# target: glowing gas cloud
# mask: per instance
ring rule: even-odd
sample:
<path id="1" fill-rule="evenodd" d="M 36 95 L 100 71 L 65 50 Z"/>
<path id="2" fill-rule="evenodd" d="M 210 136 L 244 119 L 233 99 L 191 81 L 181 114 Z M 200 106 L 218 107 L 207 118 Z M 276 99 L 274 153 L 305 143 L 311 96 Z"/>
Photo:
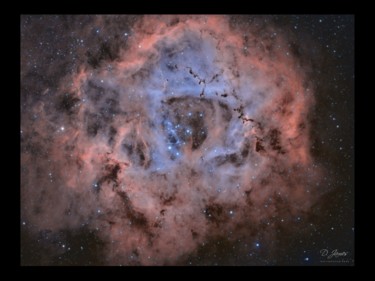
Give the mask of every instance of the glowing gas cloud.
<path id="1" fill-rule="evenodd" d="M 316 185 L 321 173 L 310 152 L 310 123 L 309 114 L 314 105 L 314 88 L 309 81 L 310 65 L 298 57 L 288 43 L 287 34 L 271 25 L 257 24 L 234 24 L 227 16 L 144 16 L 136 18 L 125 35 L 127 44 L 106 45 L 98 52 L 88 54 L 88 62 L 82 62 L 73 72 L 60 76 L 58 90 L 44 89 L 26 112 L 21 113 L 21 217 L 33 226 L 35 234 L 47 230 L 53 234 L 63 229 L 75 230 L 84 227 L 95 232 L 104 245 L 104 265 L 166 265 L 183 264 L 203 246 L 213 239 L 224 236 L 230 241 L 243 240 L 250 244 L 262 239 L 272 253 L 278 224 L 285 224 L 307 213 L 321 193 Z M 103 18 L 97 17 L 97 25 L 103 24 Z"/>

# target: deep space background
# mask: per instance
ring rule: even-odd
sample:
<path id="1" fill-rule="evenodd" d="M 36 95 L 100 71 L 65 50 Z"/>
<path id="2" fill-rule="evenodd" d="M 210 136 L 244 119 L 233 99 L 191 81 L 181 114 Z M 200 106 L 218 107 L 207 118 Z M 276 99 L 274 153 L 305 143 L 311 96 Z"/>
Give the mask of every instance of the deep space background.
<path id="1" fill-rule="evenodd" d="M 347 265 L 354 265 L 354 18 L 350 15 L 191 15 L 97 15 L 21 15 L 20 20 L 20 80 L 21 218 L 21 265 Z M 329 258 L 324 249 L 346 254 Z"/>

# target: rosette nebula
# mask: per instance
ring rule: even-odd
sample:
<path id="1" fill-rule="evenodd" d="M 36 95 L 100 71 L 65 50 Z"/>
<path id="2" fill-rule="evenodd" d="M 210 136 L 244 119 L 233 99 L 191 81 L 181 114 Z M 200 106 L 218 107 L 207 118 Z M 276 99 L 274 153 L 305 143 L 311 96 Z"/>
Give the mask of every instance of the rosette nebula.
<path id="1" fill-rule="evenodd" d="M 353 159 L 352 122 L 353 69 L 340 69 L 346 84 L 338 89 L 328 82 L 335 74 L 330 49 L 305 31 L 301 36 L 300 26 L 291 24 L 293 17 L 189 15 L 111 16 L 21 16 L 21 264 L 28 265 L 298 265 L 321 264 L 327 259 L 320 251 L 337 249 L 336 263 L 353 265 L 354 259 L 353 185 L 352 180 Z M 343 28 L 352 28 L 353 17 L 306 17 L 302 20 L 322 25 L 332 19 L 344 21 Z M 328 110 L 330 91 L 346 100 L 344 108 L 339 104 Z M 336 236 L 344 236 L 345 243 L 334 242 Z M 325 146 L 330 137 L 336 142 Z M 354 47 L 349 37 L 349 49 Z"/>

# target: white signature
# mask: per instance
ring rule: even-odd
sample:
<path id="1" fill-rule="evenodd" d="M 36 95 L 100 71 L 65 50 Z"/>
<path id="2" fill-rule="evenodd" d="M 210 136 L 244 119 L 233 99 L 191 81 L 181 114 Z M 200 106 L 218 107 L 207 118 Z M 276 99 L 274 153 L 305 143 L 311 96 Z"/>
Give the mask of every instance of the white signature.
<path id="1" fill-rule="evenodd" d="M 327 249 L 321 249 L 320 252 L 321 256 L 326 257 L 327 257 L 327 259 L 342 257 L 343 257 L 347 256 L 348 252 L 342 251 L 344 252 L 340 252 L 336 249 L 332 250 L 331 252 Z"/>

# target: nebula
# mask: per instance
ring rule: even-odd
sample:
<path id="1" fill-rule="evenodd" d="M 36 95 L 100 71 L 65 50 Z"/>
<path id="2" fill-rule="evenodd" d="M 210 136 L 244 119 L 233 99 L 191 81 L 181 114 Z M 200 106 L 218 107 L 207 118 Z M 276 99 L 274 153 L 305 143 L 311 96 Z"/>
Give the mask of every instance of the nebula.
<path id="1" fill-rule="evenodd" d="M 297 49 L 308 52 L 308 47 L 290 45 L 287 32 L 273 25 L 260 22 L 234 24 L 232 18 L 227 16 L 150 16 L 132 16 L 128 23 L 130 27 L 122 30 L 113 22 L 106 27 L 122 31 L 122 39 L 116 44 L 108 42 L 85 53 L 86 60 L 77 62 L 73 70 L 60 75 L 56 83 L 57 87 L 40 87 L 36 98 L 21 98 L 28 107 L 21 107 L 21 218 L 30 226 L 31 235 L 53 238 L 63 230 L 76 231 L 83 228 L 95 235 L 102 245 L 101 265 L 174 265 L 189 264 L 189 260 L 208 244 L 225 236 L 228 243 L 242 241 L 255 247 L 267 246 L 267 254 L 276 258 L 278 229 L 308 214 L 324 192 L 318 184 L 324 173 L 311 152 L 311 113 L 315 105 L 315 87 L 311 80 L 312 65 L 300 56 Z M 21 85 L 27 87 L 22 71 L 27 61 L 21 59 Z M 100 27 L 106 21 L 101 17 L 96 17 L 95 24 Z M 268 264 L 259 258 L 252 264 Z M 58 245 L 60 254 L 66 251 Z"/>

